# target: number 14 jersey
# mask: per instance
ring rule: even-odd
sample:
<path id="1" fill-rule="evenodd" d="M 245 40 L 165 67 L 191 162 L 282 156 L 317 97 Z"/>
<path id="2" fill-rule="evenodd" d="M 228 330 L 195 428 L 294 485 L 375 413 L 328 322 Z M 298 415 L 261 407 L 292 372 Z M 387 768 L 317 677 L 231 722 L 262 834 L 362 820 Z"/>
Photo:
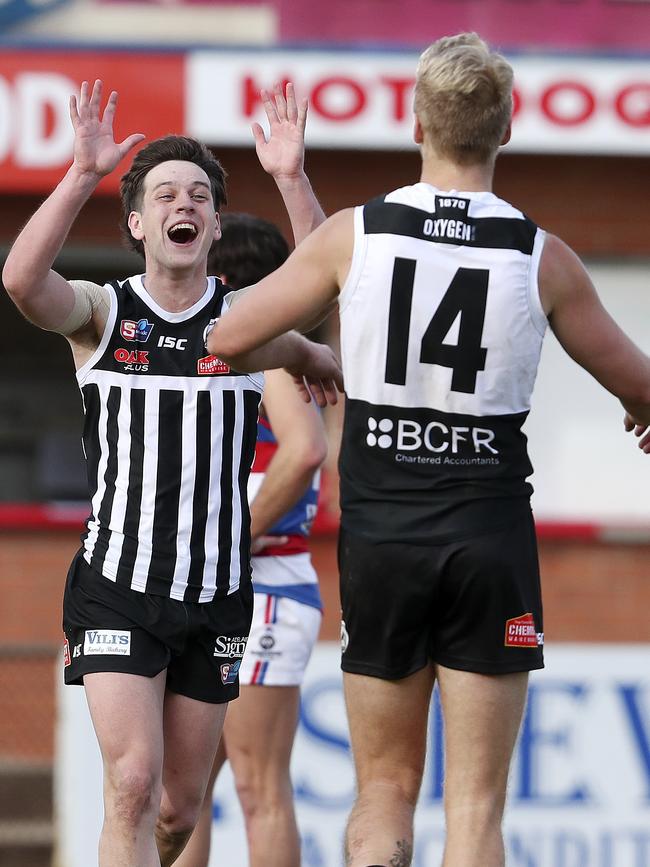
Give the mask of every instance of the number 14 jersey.
<path id="1" fill-rule="evenodd" d="M 426 544 L 451 541 L 508 524 L 526 507 L 532 488 L 525 478 L 532 472 L 522 426 L 527 416 L 547 321 L 539 297 L 537 275 L 545 233 L 511 205 L 490 193 L 443 192 L 423 182 L 394 191 L 354 210 L 355 240 L 350 272 L 340 294 L 341 344 L 346 393 L 346 409 L 340 462 L 342 521 L 346 529 L 368 537 Z"/>

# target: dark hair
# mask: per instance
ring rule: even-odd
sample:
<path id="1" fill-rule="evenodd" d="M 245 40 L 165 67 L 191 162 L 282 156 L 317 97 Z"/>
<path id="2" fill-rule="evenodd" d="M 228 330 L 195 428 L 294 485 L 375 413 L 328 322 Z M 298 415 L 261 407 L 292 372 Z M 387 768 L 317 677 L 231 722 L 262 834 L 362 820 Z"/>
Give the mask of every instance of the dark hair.
<path id="1" fill-rule="evenodd" d="M 129 170 L 122 176 L 120 184 L 120 194 L 122 205 L 122 229 L 128 243 L 136 252 L 143 254 L 144 250 L 142 242 L 133 238 L 128 225 L 130 212 L 141 210 L 144 181 L 149 171 L 159 164 L 173 160 L 179 160 L 194 163 L 205 171 L 209 179 L 215 211 L 219 211 L 227 201 L 225 180 L 227 176 L 225 171 L 211 151 L 203 144 L 195 139 L 176 135 L 169 135 L 153 141 L 140 150 L 135 156 Z"/>
<path id="2" fill-rule="evenodd" d="M 280 266 L 288 258 L 289 252 L 288 244 L 279 229 L 272 223 L 245 213 L 230 213 L 221 216 L 222 237 L 213 244 L 208 260 L 208 273 L 214 275 L 224 275 L 227 284 L 234 289 L 239 289 L 257 282 Z"/>

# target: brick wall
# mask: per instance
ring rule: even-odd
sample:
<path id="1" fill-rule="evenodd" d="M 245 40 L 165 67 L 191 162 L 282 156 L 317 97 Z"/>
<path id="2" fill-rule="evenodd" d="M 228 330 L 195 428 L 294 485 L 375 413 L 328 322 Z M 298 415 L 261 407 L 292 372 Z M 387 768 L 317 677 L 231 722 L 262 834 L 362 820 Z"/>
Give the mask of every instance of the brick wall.
<path id="1" fill-rule="evenodd" d="M 615 544 L 568 539 L 543 539 L 539 540 L 545 609 L 546 642 L 650 642 L 650 544 Z M 0 645 L 61 646 L 61 599 L 68 565 L 78 545 L 78 533 L 71 531 L 40 532 L 0 531 L 0 585 L 2 589 L 2 604 L 0 608 Z M 0 657 L 0 686 L 5 710 L 0 718 L 0 756 L 46 758 L 52 755 L 55 678 L 61 676 L 50 656 L 37 654 L 29 659 Z M 312 542 L 313 559 L 321 580 L 325 614 L 321 638 L 334 641 L 339 635 L 339 612 L 335 538 L 332 534 L 315 537 Z"/>

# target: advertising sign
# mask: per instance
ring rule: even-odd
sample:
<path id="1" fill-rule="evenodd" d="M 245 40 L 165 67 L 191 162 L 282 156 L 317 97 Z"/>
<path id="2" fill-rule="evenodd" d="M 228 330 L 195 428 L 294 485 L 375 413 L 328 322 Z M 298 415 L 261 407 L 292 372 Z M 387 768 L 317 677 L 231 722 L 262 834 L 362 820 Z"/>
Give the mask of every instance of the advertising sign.
<path id="1" fill-rule="evenodd" d="M 84 80 L 104 79 L 106 90 L 116 89 L 120 95 L 115 132 L 120 139 L 133 132 L 144 132 L 148 140 L 172 132 L 188 134 L 213 145 L 252 147 L 251 121 L 266 122 L 258 90 L 284 80 L 294 81 L 298 95 L 310 98 L 307 144 L 311 147 L 402 150 L 416 147 L 412 140 L 413 77 L 418 54 L 405 52 L 255 51 L 234 50 L 179 53 L 83 52 L 3 52 L 0 61 L 0 192 L 41 192 L 58 183 L 71 161 L 73 135 L 69 115 L 69 98 Z M 646 154 L 650 151 L 650 60 L 583 59 L 552 57 L 515 57 L 515 111 L 510 151 L 535 153 Z M 119 170 L 101 184 L 101 192 L 117 190 Z"/>
<path id="2" fill-rule="evenodd" d="M 111 90 L 117 90 L 120 97 L 114 133 L 120 140 L 133 132 L 144 132 L 149 140 L 170 132 L 181 132 L 183 123 L 184 64 L 181 55 L 116 53 L 3 51 L 0 57 L 0 190 L 7 192 L 38 192 L 51 189 L 61 178 L 72 161 L 73 131 L 69 114 L 70 94 L 78 94 L 82 81 L 104 80 L 105 98 Z M 119 169 L 103 181 L 99 189 L 104 192 L 113 192 L 119 187 Z"/>
<path id="3" fill-rule="evenodd" d="M 215 144 L 250 145 L 250 121 L 262 119 L 259 88 L 271 88 L 276 81 L 293 80 L 298 94 L 309 98 L 310 112 L 307 133 L 307 145 L 332 148 L 393 149 L 412 148 L 412 110 L 414 75 L 418 55 L 406 53 L 283 51 L 262 53 L 238 52 L 192 52 L 187 59 L 186 125 L 191 134 Z M 510 58 L 515 72 L 515 109 L 512 138 L 506 149 L 515 152 L 595 153 L 646 154 L 650 149 L 650 61 L 549 57 L 514 57 Z"/>
<path id="4" fill-rule="evenodd" d="M 509 867 L 650 867 L 650 647 L 645 645 L 602 645 L 556 645 L 546 648 L 546 670 L 532 674 L 528 705 L 512 767 L 505 827 Z M 298 823 L 302 833 L 303 867 L 338 867 L 342 862 L 342 843 L 345 825 L 354 795 L 354 781 L 342 694 L 338 647 L 335 643 L 320 643 L 313 654 L 303 689 L 301 715 L 292 765 Z M 65 687 L 61 692 L 61 721 L 58 734 L 57 793 L 61 866 L 86 867 L 95 862 L 101 814 L 100 760 L 81 689 Z M 443 727 L 439 703 L 435 696 L 430 719 L 428 757 L 416 819 L 414 867 L 431 867 L 440 863 L 444 837 L 442 802 L 444 773 Z M 213 854 L 210 866 L 226 863 L 233 867 L 246 867 L 247 857 L 241 814 L 230 774 L 222 773 L 214 792 Z"/>

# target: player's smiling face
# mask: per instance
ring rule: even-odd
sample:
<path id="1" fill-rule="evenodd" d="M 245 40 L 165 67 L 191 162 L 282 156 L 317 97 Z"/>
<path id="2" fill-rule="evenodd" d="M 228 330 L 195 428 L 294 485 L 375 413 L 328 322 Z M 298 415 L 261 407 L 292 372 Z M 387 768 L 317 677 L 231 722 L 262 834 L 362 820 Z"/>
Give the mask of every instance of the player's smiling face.
<path id="1" fill-rule="evenodd" d="M 149 171 L 144 180 L 141 210 L 132 212 L 129 218 L 129 226 L 134 237 L 143 241 L 146 259 L 171 268 L 191 267 L 206 259 L 213 240 L 220 237 L 219 215 L 215 213 L 209 178 L 203 169 L 193 163 L 179 160 L 161 163 Z"/>

